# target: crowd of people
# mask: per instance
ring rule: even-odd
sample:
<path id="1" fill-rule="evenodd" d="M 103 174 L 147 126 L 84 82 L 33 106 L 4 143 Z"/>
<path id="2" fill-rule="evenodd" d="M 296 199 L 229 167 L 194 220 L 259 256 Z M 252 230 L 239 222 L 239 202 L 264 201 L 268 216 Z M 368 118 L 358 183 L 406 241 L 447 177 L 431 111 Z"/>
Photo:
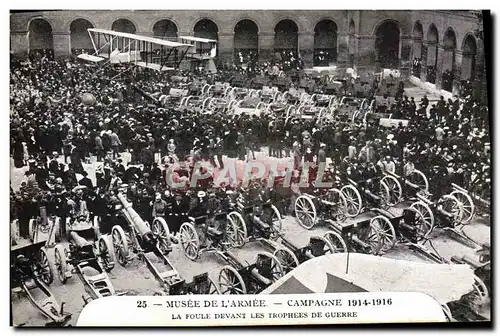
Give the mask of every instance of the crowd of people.
<path id="1" fill-rule="evenodd" d="M 29 219 L 38 216 L 40 206 L 45 206 L 49 215 L 66 218 L 77 212 L 75 199 L 86 198 L 91 215 L 106 216 L 106 196 L 127 184 L 128 196 L 143 219 L 150 222 L 157 216 L 164 216 L 175 234 L 183 219 L 201 199 L 213 197 L 221 190 L 215 189 L 210 178 L 186 190 L 177 190 L 168 184 L 167 170 L 173 163 L 180 163 L 175 172 L 177 178 L 188 177 L 199 172 L 193 171 L 194 163 L 205 159 L 218 169 L 223 169 L 226 157 L 249 161 L 255 158 L 254 153 L 268 148 L 268 156 L 293 159 L 295 170 L 300 171 L 303 164 L 307 162 L 317 165 L 331 158 L 330 172 L 337 173 L 355 172 L 360 180 L 367 179 L 373 171 L 389 170 L 401 174 L 410 174 L 412 169 L 418 168 L 430 178 L 433 192 L 442 193 L 453 180 L 468 189 L 489 189 L 489 116 L 487 108 L 474 101 L 470 95 L 447 100 L 441 99 L 432 105 L 426 96 L 420 102 L 402 94 L 388 109 L 396 117 L 408 120 L 408 126 L 383 127 L 377 123 L 347 123 L 334 118 L 318 125 L 315 120 L 297 118 L 288 122 L 272 114 L 229 116 L 223 113 L 203 114 L 199 110 L 156 105 L 153 97 L 168 95 L 170 88 L 177 86 L 174 76 L 145 69 L 135 69 L 117 77 L 116 69 L 108 68 L 98 69 L 76 60 L 59 61 L 43 55 L 29 60 L 12 60 L 10 78 L 10 116 L 11 152 L 15 169 L 27 167 L 22 183 L 11 188 L 11 220 L 19 219 L 21 236 L 26 237 Z M 257 75 L 271 77 L 291 69 L 300 70 L 303 64 L 292 56 L 293 60 L 257 63 L 244 69 L 237 66 L 225 66 L 215 74 L 205 73 L 201 70 L 185 71 L 174 74 L 186 83 L 203 80 L 209 83 L 229 81 L 237 73 L 249 79 Z M 235 186 L 224 185 L 219 188 L 231 188 Z"/>

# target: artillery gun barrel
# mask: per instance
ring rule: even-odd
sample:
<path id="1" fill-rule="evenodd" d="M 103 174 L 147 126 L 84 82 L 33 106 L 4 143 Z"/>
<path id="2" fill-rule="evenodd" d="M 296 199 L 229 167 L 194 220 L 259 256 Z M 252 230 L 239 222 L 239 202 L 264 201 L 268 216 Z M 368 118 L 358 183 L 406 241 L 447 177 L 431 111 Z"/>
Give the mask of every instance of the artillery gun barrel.
<path id="1" fill-rule="evenodd" d="M 269 225 L 263 221 L 258 217 L 254 215 L 253 217 L 252 215 L 252 220 L 256 223 L 262 227 L 268 227 Z"/>
<path id="2" fill-rule="evenodd" d="M 133 225 L 140 235 L 143 236 L 151 231 L 150 229 L 142 219 L 133 208 L 131 203 L 129 203 L 125 197 L 125 196 L 120 193 L 117 196 L 123 207 L 124 212 L 127 214 L 128 218 L 130 221 L 130 225 Z"/>
<path id="3" fill-rule="evenodd" d="M 251 272 L 254 277 L 260 282 L 266 285 L 266 286 L 271 285 L 272 281 L 261 275 L 256 268 L 253 268 Z"/>
<path id="4" fill-rule="evenodd" d="M 363 241 L 358 238 L 357 235 L 353 235 L 352 237 L 352 241 L 356 244 L 360 246 L 365 249 L 369 248 L 370 246 L 370 245 Z"/>

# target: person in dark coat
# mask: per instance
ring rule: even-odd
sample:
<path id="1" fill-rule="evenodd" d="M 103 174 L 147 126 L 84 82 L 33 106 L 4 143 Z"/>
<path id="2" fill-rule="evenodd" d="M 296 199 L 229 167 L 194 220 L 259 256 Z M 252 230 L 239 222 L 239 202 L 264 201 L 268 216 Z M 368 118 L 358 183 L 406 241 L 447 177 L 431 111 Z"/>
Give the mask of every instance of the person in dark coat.
<path id="1" fill-rule="evenodd" d="M 93 188 L 93 184 L 90 178 L 88 178 L 88 174 L 85 170 L 83 173 L 82 171 L 83 178 L 79 181 L 79 185 L 85 186 L 90 190 L 94 189 Z"/>

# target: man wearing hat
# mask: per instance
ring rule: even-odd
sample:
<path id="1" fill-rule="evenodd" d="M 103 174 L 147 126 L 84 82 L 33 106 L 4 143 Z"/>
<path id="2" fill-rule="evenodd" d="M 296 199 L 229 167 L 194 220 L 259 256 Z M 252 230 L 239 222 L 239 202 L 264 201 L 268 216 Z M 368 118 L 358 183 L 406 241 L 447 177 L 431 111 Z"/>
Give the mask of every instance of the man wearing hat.
<path id="1" fill-rule="evenodd" d="M 321 163 L 326 164 L 326 152 L 325 147 L 326 149 L 326 144 L 324 143 L 320 143 L 320 147 L 318 151 L 316 163 L 319 167 Z"/>
<path id="2" fill-rule="evenodd" d="M 188 215 L 195 218 L 205 216 L 207 215 L 208 207 L 208 205 L 206 199 L 206 192 L 202 190 L 201 190 L 197 192 L 196 198 L 193 199 L 191 203 L 189 208 Z"/>

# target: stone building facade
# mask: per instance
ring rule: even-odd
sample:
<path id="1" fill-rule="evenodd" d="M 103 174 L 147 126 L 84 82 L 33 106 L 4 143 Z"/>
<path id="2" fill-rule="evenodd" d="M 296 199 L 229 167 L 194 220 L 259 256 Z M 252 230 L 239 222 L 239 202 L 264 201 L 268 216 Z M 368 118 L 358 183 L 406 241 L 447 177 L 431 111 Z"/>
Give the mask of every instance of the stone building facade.
<path id="1" fill-rule="evenodd" d="M 270 60 L 278 50 L 292 51 L 302 58 L 306 66 L 318 65 L 322 55 L 328 55 L 326 62 L 335 64 L 339 67 L 354 67 L 359 73 L 370 72 L 379 67 L 399 68 L 404 76 L 411 75 L 415 62 L 420 64 L 415 74 L 424 82 L 431 80 L 439 89 L 443 83 L 443 74 L 448 70 L 452 73 L 454 84 L 467 79 L 482 81 L 484 77 L 484 50 L 482 41 L 475 32 L 480 29 L 478 17 L 471 11 L 416 10 L 412 11 L 382 10 L 252 10 L 248 11 L 236 10 L 165 10 L 75 11 L 65 10 L 61 11 L 42 11 L 10 13 L 10 36 L 11 54 L 24 55 L 36 49 L 52 49 L 56 57 L 67 57 L 76 49 L 94 49 L 86 30 L 91 27 L 121 31 L 142 35 L 173 39 L 183 34 L 218 39 L 218 58 L 223 61 L 233 62 L 237 51 L 253 50 L 260 61 Z"/>

